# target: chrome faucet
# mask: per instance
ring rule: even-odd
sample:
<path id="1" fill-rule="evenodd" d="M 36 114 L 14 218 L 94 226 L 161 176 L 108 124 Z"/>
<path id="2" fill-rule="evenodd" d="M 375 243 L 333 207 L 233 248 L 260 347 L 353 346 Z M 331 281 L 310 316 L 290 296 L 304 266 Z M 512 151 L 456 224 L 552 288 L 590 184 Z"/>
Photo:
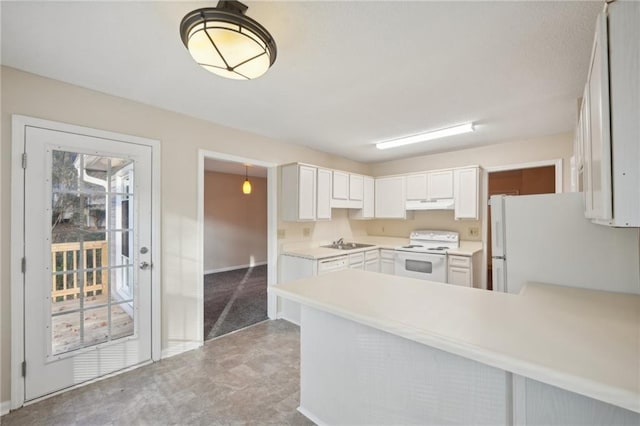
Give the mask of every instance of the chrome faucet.
<path id="1" fill-rule="evenodd" d="M 344 242 L 342 237 L 340 238 L 336 241 L 333 243 L 336 245 L 342 245 L 343 243 Z"/>

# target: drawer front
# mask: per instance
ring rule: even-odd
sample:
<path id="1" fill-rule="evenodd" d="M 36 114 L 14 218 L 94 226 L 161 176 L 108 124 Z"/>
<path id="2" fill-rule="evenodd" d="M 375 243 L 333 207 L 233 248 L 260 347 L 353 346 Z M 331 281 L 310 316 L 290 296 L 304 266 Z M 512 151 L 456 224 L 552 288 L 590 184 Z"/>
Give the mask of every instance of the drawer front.
<path id="1" fill-rule="evenodd" d="M 363 264 L 365 257 L 363 252 L 359 253 L 349 254 L 349 265 L 359 264 Z"/>
<path id="2" fill-rule="evenodd" d="M 471 259 L 470 257 L 460 256 L 451 256 L 451 254 L 448 258 L 448 262 L 449 266 L 456 267 L 460 267 L 469 268 L 471 265 Z"/>
<path id="3" fill-rule="evenodd" d="M 472 287 L 472 282 L 471 271 L 467 268 L 450 267 L 448 269 L 448 277 L 447 282 L 450 284 L 468 287 Z"/>
<path id="4" fill-rule="evenodd" d="M 380 252 L 380 257 L 386 259 L 395 259 L 395 251 L 393 250 L 385 249 L 381 249 Z"/>
<path id="5" fill-rule="evenodd" d="M 379 258 L 379 250 L 377 249 L 373 250 L 372 250 L 365 252 L 365 260 L 374 260 Z"/>

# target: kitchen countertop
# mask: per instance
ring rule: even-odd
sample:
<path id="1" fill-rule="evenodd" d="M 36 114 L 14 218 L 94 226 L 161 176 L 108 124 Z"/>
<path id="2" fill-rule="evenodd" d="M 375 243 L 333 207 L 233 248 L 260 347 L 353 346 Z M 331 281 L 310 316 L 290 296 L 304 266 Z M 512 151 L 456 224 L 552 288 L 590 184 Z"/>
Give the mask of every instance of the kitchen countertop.
<path id="1" fill-rule="evenodd" d="M 284 244 L 280 254 L 301 257 L 311 259 L 321 259 L 343 255 L 357 253 L 374 249 L 394 249 L 401 246 L 409 244 L 409 239 L 405 238 L 374 236 L 361 236 L 348 239 L 348 242 L 353 242 L 371 244 L 374 246 L 349 250 L 342 250 L 322 247 L 320 246 L 330 244 L 330 242 L 316 243 L 312 242 L 306 243 L 292 243 Z M 460 248 L 448 250 L 448 254 L 466 256 L 471 256 L 483 249 L 482 242 L 478 241 L 460 241 Z"/>
<path id="2" fill-rule="evenodd" d="M 529 282 L 519 295 L 482 290 L 350 269 L 271 287 L 277 295 L 326 312 L 498 368 L 640 413 L 640 296 L 580 289 Z"/>

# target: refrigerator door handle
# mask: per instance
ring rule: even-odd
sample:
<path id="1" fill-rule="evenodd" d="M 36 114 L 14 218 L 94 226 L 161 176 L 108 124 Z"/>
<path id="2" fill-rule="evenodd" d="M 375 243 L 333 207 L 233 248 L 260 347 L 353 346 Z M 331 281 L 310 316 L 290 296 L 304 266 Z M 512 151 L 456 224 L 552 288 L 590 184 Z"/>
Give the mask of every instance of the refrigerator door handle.
<path id="1" fill-rule="evenodd" d="M 492 259 L 506 260 L 506 256 L 492 256 Z"/>

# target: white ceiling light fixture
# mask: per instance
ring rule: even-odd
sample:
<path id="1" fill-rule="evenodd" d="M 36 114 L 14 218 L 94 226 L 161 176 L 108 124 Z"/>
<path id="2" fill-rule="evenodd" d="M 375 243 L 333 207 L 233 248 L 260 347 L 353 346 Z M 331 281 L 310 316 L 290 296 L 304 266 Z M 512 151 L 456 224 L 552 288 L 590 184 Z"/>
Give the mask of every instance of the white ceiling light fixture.
<path id="1" fill-rule="evenodd" d="M 466 133 L 474 131 L 474 126 L 472 122 L 467 123 L 451 127 L 435 130 L 413 135 L 389 140 L 377 143 L 376 147 L 381 150 L 417 143 L 423 142 L 435 139 Z"/>
<path id="2" fill-rule="evenodd" d="M 183 19 L 180 25 L 180 34 L 183 42 L 194 60 L 202 67 L 213 73 L 230 79 L 247 80 L 254 79 L 264 74 L 275 61 L 277 52 L 275 41 L 266 29 L 256 21 L 246 16 L 247 6 L 238 1 L 232 0 L 220 0 L 217 7 L 197 9 L 187 14 Z"/>

